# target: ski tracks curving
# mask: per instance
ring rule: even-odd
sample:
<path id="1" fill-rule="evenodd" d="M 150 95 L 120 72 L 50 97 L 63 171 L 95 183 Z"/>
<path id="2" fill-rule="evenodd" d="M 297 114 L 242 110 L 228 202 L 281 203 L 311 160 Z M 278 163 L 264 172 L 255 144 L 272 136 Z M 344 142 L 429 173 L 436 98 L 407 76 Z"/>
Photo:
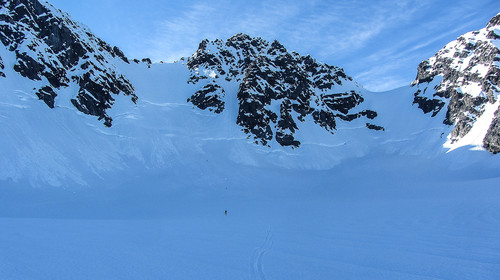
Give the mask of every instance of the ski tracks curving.
<path id="1" fill-rule="evenodd" d="M 263 269 L 263 265 L 262 263 L 264 255 L 266 255 L 271 249 L 273 244 L 272 237 L 272 233 L 270 227 L 267 232 L 265 240 L 262 245 L 256 248 L 252 257 L 251 268 L 251 279 L 256 280 L 265 280 L 266 276 Z"/>

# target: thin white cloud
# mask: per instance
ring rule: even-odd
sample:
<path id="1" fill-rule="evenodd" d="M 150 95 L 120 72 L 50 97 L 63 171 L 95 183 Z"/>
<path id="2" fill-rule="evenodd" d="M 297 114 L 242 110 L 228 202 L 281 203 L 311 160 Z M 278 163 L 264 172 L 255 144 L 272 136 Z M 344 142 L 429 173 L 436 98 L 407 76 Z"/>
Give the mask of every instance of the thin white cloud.
<path id="1" fill-rule="evenodd" d="M 446 14 L 446 17 L 439 17 L 435 19 L 424 22 L 413 28 L 408 29 L 410 36 L 400 41 L 396 41 L 388 47 L 379 49 L 368 55 L 360 57 L 352 68 L 355 69 L 361 69 L 361 72 L 354 74 L 355 78 L 368 89 L 374 91 L 384 91 L 408 84 L 415 78 L 418 63 L 431 56 L 447 43 L 463 33 L 471 30 L 473 24 L 469 19 L 474 18 L 474 13 L 463 15 L 463 9 L 453 9 L 453 12 Z M 450 30 L 449 27 L 449 22 L 457 22 L 457 26 Z"/>
<path id="2" fill-rule="evenodd" d="M 197 46 L 200 41 L 206 38 L 213 39 L 219 38 L 224 39 L 237 33 L 241 32 L 256 36 L 261 36 L 271 39 L 277 37 L 277 33 L 284 29 L 285 23 L 296 17 L 301 10 L 295 6 L 288 6 L 283 3 L 265 3 L 261 6 L 252 7 L 241 7 L 241 5 L 230 5 L 213 3 L 209 5 L 205 4 L 197 4 L 192 6 L 185 12 L 178 16 L 168 20 L 158 23 L 157 35 L 150 42 L 151 49 L 147 51 L 156 60 L 162 59 L 168 61 L 172 61 L 184 56 L 190 55 L 195 51 Z M 246 11 L 241 13 L 242 8 Z"/>
<path id="3" fill-rule="evenodd" d="M 344 53 L 350 50 L 359 49 L 397 19 L 399 12 L 391 10 L 395 2 L 391 1 L 367 7 L 358 12 L 359 5 L 356 1 L 330 5 L 317 1 L 307 2 L 297 1 L 293 2 L 275 1 L 268 1 L 254 5 L 227 5 L 227 1 L 222 5 L 215 3 L 194 5 L 178 16 L 160 23 L 158 29 L 158 36 L 152 41 L 150 53 L 156 58 L 162 54 L 170 58 L 179 54 L 188 55 L 185 51 L 193 49 L 192 45 L 207 37 L 213 37 L 230 36 L 239 32 L 247 33 L 264 37 L 269 39 L 280 38 L 284 41 L 289 41 L 294 49 L 301 48 L 321 49 L 321 55 L 326 56 Z M 398 5 L 406 8 L 407 5 L 397 1 Z"/>
<path id="4" fill-rule="evenodd" d="M 384 1 L 374 2 L 352 1 L 316 11 L 316 13 L 310 15 L 306 15 L 305 19 L 301 20 L 296 28 L 299 31 L 291 34 L 291 37 L 299 38 L 305 41 L 305 44 L 313 48 L 320 49 L 318 52 L 321 57 L 345 56 L 352 52 L 360 49 L 366 47 L 369 42 L 378 36 L 383 32 L 400 24 L 405 21 L 411 20 L 411 15 L 415 13 L 424 5 L 430 1 L 411 1 Z"/>
<path id="5" fill-rule="evenodd" d="M 177 15 L 157 23 L 156 35 L 148 42 L 150 47 L 145 53 L 155 60 L 173 61 L 193 53 L 202 39 L 227 38 L 240 32 L 270 40 L 278 39 L 289 49 L 304 54 L 311 53 L 320 60 L 343 67 L 370 90 L 384 90 L 401 84 L 410 82 L 420 61 L 430 56 L 442 46 L 434 46 L 473 25 L 474 12 L 463 14 L 471 4 L 464 0 L 453 2 L 454 6 L 445 11 L 435 11 L 436 2 L 429 0 L 420 0 L 344 1 L 292 1 L 273 0 L 249 3 L 223 0 L 219 1 L 195 3 Z M 450 22 L 458 22 L 457 27 L 450 29 Z M 434 17 L 427 16 L 428 11 L 435 13 Z"/>
<path id="6" fill-rule="evenodd" d="M 155 36 L 149 40 L 150 49 L 146 50 L 146 54 L 156 60 L 160 60 L 173 61 L 187 55 L 195 49 L 199 42 L 199 37 L 207 34 L 207 30 L 201 27 L 210 27 L 210 18 L 217 11 L 214 7 L 203 4 L 198 4 L 190 7 L 190 9 L 179 16 L 157 23 L 157 30 Z"/>

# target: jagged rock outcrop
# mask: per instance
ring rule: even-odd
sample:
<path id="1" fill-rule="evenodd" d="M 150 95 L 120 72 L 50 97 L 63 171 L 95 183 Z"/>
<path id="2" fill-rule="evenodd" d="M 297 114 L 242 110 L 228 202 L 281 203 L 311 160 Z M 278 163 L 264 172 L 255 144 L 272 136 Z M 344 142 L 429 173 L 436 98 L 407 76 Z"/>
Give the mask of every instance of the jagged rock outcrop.
<path id="1" fill-rule="evenodd" d="M 487 104 L 497 104 L 500 87 L 499 83 L 500 77 L 500 14 L 491 19 L 486 28 L 462 35 L 455 41 L 448 44 L 431 58 L 422 62 L 419 66 L 417 76 L 413 84 L 416 88 L 414 103 L 425 113 L 432 113 L 433 118 L 446 106 L 446 116 L 442 123 L 454 126 L 449 138 L 452 143 L 459 140 L 468 134 L 484 112 Z M 488 150 L 495 153 L 500 152 L 498 145 L 500 138 L 498 126 L 498 112 L 490 121 L 490 127 L 484 139 L 483 145 Z"/>
<path id="2" fill-rule="evenodd" d="M 112 47 L 94 35 L 87 29 L 72 20 L 65 14 L 46 3 L 42 4 L 37 0 L 0 0 L 0 40 L 4 47 L 14 54 L 17 61 L 13 69 L 27 79 L 46 82 L 44 86 L 34 90 L 34 93 L 50 107 L 53 109 L 58 90 L 76 83 L 79 92 L 71 101 L 77 109 L 84 113 L 96 116 L 104 121 L 105 125 L 110 126 L 112 120 L 105 111 L 114 104 L 114 95 L 121 93 L 130 96 L 134 103 L 137 99 L 132 84 L 122 75 L 118 73 L 113 63 L 115 58 L 126 63 L 130 63 L 121 50 L 116 47 Z M 4 66 L 0 61 L 0 70 Z"/>
<path id="3" fill-rule="evenodd" d="M 238 34 L 225 41 L 219 40 L 211 41 L 203 40 L 195 54 L 187 60 L 187 65 L 192 74 L 188 82 L 200 87 L 187 101 L 201 109 L 208 109 L 217 113 L 222 113 L 226 107 L 227 98 L 237 98 L 238 104 L 237 124 L 258 143 L 266 145 L 274 138 L 280 145 L 298 147 L 301 143 L 293 136 L 299 128 L 298 123 L 305 121 L 307 117 L 330 132 L 335 133 L 337 121 L 350 121 L 363 117 L 374 119 L 378 114 L 370 110 L 362 110 L 359 106 L 364 100 L 357 85 L 341 68 L 319 63 L 311 57 L 288 52 L 285 47 L 276 41 L 270 43 L 260 38 L 253 38 L 244 34 Z M 231 92 L 230 82 L 236 83 L 238 87 L 237 92 Z"/>
<path id="4" fill-rule="evenodd" d="M 6 77 L 4 73 L 1 71 L 5 69 L 5 67 L 2 59 L 0 55 L 0 77 Z"/>
<path id="5" fill-rule="evenodd" d="M 491 152 L 497 154 L 495 153 L 500 153 L 500 109 L 498 109 L 495 113 L 493 122 L 492 122 L 484 139 L 483 142 L 484 147 Z"/>

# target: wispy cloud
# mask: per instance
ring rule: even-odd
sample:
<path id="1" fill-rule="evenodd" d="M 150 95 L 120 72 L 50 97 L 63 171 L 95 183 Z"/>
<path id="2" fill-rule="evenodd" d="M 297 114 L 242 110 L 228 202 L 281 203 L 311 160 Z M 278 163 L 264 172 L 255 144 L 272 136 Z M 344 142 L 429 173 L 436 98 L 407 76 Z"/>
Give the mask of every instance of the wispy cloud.
<path id="1" fill-rule="evenodd" d="M 227 36 L 242 32 L 260 36 L 271 39 L 277 38 L 291 45 L 292 49 L 319 49 L 322 56 L 337 55 L 363 47 L 367 41 L 379 34 L 385 28 L 398 18 L 399 11 L 391 11 L 394 1 L 365 7 L 360 12 L 360 5 L 355 1 L 331 5 L 318 1 L 305 2 L 301 1 L 268 1 L 258 4 L 230 3 L 225 1 L 209 4 L 198 3 L 189 7 L 180 15 L 158 23 L 157 36 L 151 42 L 151 52 L 155 58 L 163 55 L 168 60 L 180 54 L 187 55 L 187 51 L 193 49 L 192 45 L 204 38 Z M 400 1 L 396 1 L 399 6 L 403 6 Z"/>
<path id="2" fill-rule="evenodd" d="M 192 54 L 200 41 L 206 38 L 212 39 L 219 38 L 224 39 L 237 33 L 241 32 L 256 36 L 261 36 L 269 39 L 278 37 L 278 35 L 287 29 L 287 23 L 297 17 L 300 12 L 300 7 L 287 4 L 283 1 L 266 2 L 257 6 L 230 3 L 228 0 L 222 2 L 207 4 L 199 3 L 189 6 L 186 11 L 178 16 L 158 23 L 157 32 L 155 38 L 151 39 L 149 53 L 156 61 L 161 59 L 169 61 L 175 60 L 183 56 Z"/>
<path id="3" fill-rule="evenodd" d="M 172 61 L 192 54 L 202 39 L 227 38 L 237 33 L 241 32 L 271 40 L 278 39 L 288 48 L 303 54 L 309 53 L 323 61 L 343 67 L 368 88 L 374 90 L 384 90 L 411 81 L 416 71 L 416 67 L 420 61 L 430 56 L 445 43 L 468 28 L 472 28 L 477 12 L 470 7 L 492 6 L 493 0 L 477 0 L 472 4 L 466 0 L 453 1 L 453 6 L 429 0 L 329 1 L 270 0 L 248 2 L 223 0 L 209 2 L 193 2 L 182 9 L 177 15 L 168 17 L 156 23 L 155 36 L 149 40 L 146 54 L 156 60 Z"/>
<path id="4" fill-rule="evenodd" d="M 149 40 L 149 44 L 150 48 L 146 51 L 147 55 L 151 57 L 155 60 L 162 60 L 171 61 L 176 60 L 183 56 L 187 55 L 194 50 L 199 42 L 199 38 L 207 35 L 211 24 L 209 19 L 216 13 L 216 9 L 211 6 L 203 4 L 198 4 L 190 7 L 187 11 L 183 12 L 180 16 L 159 22 L 155 23 L 156 29 L 155 36 Z"/>
<path id="5" fill-rule="evenodd" d="M 441 16 L 437 17 L 423 17 L 420 13 L 415 13 L 415 18 L 411 20 L 418 22 L 421 21 L 418 25 L 413 26 L 409 26 L 405 29 L 410 36 L 406 36 L 401 40 L 393 40 L 390 45 L 384 46 L 362 56 L 351 64 L 351 69 L 355 70 L 354 77 L 367 88 L 374 91 L 382 91 L 392 89 L 399 86 L 407 85 L 415 78 L 418 63 L 431 56 L 446 44 L 465 32 L 484 26 L 486 22 L 479 21 L 480 25 L 478 27 L 477 21 L 471 20 L 476 18 L 476 12 L 470 12 L 464 7 L 456 3 L 455 8 L 451 9 Z M 450 23 L 455 23 L 450 29 Z"/>

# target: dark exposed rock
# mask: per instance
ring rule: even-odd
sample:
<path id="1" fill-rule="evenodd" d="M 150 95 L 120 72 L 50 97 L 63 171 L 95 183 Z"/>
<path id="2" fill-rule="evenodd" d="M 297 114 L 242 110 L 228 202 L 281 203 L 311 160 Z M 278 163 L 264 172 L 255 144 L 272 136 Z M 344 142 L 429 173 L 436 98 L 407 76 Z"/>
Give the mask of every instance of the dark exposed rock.
<path id="1" fill-rule="evenodd" d="M 277 125 L 276 141 L 283 146 L 288 146 L 299 147 L 300 143 L 299 141 L 295 140 L 294 135 L 293 135 L 298 128 L 291 114 L 292 108 L 289 100 L 284 100 L 281 105 L 280 112 L 280 118 Z"/>
<path id="2" fill-rule="evenodd" d="M 488 130 L 483 142 L 484 147 L 489 151 L 495 154 L 500 153 L 500 109 L 498 109 L 495 113 L 495 117 Z"/>
<path id="3" fill-rule="evenodd" d="M 18 51 L 16 51 L 17 64 L 15 65 L 14 66 L 14 70 L 22 75 L 22 76 L 32 80 L 41 80 L 41 74 L 45 68 L 45 66 L 29 56 L 25 53 L 21 53 Z"/>
<path id="4" fill-rule="evenodd" d="M 0 77 L 5 77 L 5 74 L 1 71 L 5 69 L 5 66 L 4 66 L 2 57 L 0 55 Z"/>
<path id="5" fill-rule="evenodd" d="M 245 132 L 254 135 L 255 139 L 264 145 L 266 145 L 273 137 L 273 133 L 271 127 L 271 122 L 275 123 L 277 120 L 277 114 L 265 108 L 266 106 L 271 104 L 271 99 L 274 92 L 268 87 L 262 88 L 259 84 L 260 80 L 265 73 L 259 69 L 263 66 L 262 60 L 268 59 L 263 56 L 260 60 L 253 63 L 251 67 L 256 69 L 248 72 L 244 80 L 240 85 L 240 88 L 237 95 L 239 102 L 239 109 L 236 123 L 241 126 Z M 256 87 L 258 87 L 257 91 L 253 92 Z"/>
<path id="6" fill-rule="evenodd" d="M 500 13 L 498 14 L 490 20 L 487 26 L 487 28 L 496 27 L 494 26 L 499 26 L 500 24 Z"/>
<path id="7" fill-rule="evenodd" d="M 354 91 L 347 93 L 340 93 L 336 94 L 322 95 L 322 99 L 325 104 L 331 109 L 346 114 L 352 109 L 363 102 L 365 100 L 359 94 Z"/>
<path id="8" fill-rule="evenodd" d="M 445 106 L 447 111 L 443 123 L 454 127 L 449 137 L 453 143 L 468 134 L 478 118 L 482 116 L 486 103 L 494 104 L 500 91 L 499 83 L 500 77 L 500 69 L 496 61 L 500 61 L 500 51 L 493 41 L 499 39 L 495 30 L 499 28 L 500 14 L 491 19 L 487 27 L 481 30 L 465 34 L 454 41 L 448 44 L 433 57 L 421 63 L 418 68 L 418 73 L 413 85 L 417 87 L 413 103 L 417 105 L 425 113 L 431 113 L 434 118 Z M 490 147 L 494 146 L 495 140 L 492 132 L 488 141 L 484 141 Z M 437 77 L 442 77 L 440 83 Z"/>
<path id="9" fill-rule="evenodd" d="M 71 81 L 75 82 L 79 85 L 78 96 L 71 102 L 82 112 L 93 115 L 105 120 L 106 125 L 111 125 L 111 118 L 106 114 L 106 110 L 113 104 L 114 99 L 111 95 L 122 93 L 130 96 L 134 103 L 137 99 L 133 87 L 127 79 L 114 71 L 115 67 L 110 60 L 114 58 L 119 58 L 128 64 L 128 60 L 120 49 L 109 45 L 72 20 L 65 14 L 47 4 L 42 4 L 37 0 L 1 0 L 0 5 L 4 13 L 0 14 L 0 41 L 10 51 L 15 53 L 17 61 L 13 69 L 27 79 L 42 81 L 46 84 L 35 90 L 35 94 L 50 107 L 54 107 L 54 100 L 57 96 L 56 89 L 69 86 Z"/>
<path id="10" fill-rule="evenodd" d="M 448 125 L 452 125 L 455 124 L 455 127 L 452 132 L 451 137 L 457 139 L 462 137 L 466 135 L 470 130 L 477 117 L 481 116 L 483 112 L 483 108 L 487 101 L 487 98 L 479 96 L 477 97 L 473 97 L 467 94 L 461 93 L 455 90 L 451 90 L 451 94 L 449 98 L 449 104 L 448 109 L 444 123 Z M 465 111 L 468 114 L 464 114 Z"/>
<path id="11" fill-rule="evenodd" d="M 130 63 L 129 60 L 121 50 L 116 46 L 115 47 L 114 45 L 113 50 L 111 53 L 116 56 L 120 58 L 126 63 Z"/>
<path id="12" fill-rule="evenodd" d="M 337 119 L 344 121 L 351 121 L 360 117 L 374 118 L 378 115 L 373 111 L 359 111 L 359 107 L 364 100 L 358 90 L 358 86 L 352 82 L 352 78 L 348 77 L 341 68 L 319 63 L 310 56 L 301 56 L 295 52 L 290 53 L 277 41 L 270 43 L 260 38 L 253 38 L 245 34 L 238 34 L 225 41 L 219 40 L 211 41 L 205 40 L 201 42 L 197 51 L 185 64 L 192 71 L 188 83 L 199 85 L 200 89 L 187 100 L 200 109 L 217 108 L 216 113 L 221 112 L 228 94 L 236 97 L 238 101 L 238 112 L 236 123 L 257 142 L 267 146 L 274 137 L 281 146 L 299 147 L 300 143 L 293 135 L 299 129 L 297 123 L 305 121 L 307 116 L 311 116 L 314 122 L 331 132 L 335 132 Z M 239 85 L 237 92 L 231 92 L 221 86 L 233 81 Z M 349 82 L 352 90 L 339 92 L 336 88 Z M 220 89 L 213 86 L 220 85 Z"/>
<path id="13" fill-rule="evenodd" d="M 428 70 L 432 70 L 432 66 L 430 64 L 429 60 L 424 60 L 426 61 L 421 62 L 418 67 L 417 76 L 415 80 L 417 84 L 429 83 L 433 81 L 433 80 L 436 75 L 432 72 Z"/>
<path id="14" fill-rule="evenodd" d="M 380 131 L 385 131 L 385 128 L 381 126 L 376 125 L 368 123 L 366 123 L 366 127 L 373 130 Z"/>
<path id="15" fill-rule="evenodd" d="M 148 68 L 151 66 L 152 62 L 150 58 L 143 58 L 141 61 L 146 64 L 147 64 Z"/>
<path id="16" fill-rule="evenodd" d="M 413 104 L 418 104 L 418 107 L 426 114 L 432 112 L 432 117 L 436 116 L 444 106 L 445 104 L 446 103 L 439 99 L 431 99 L 424 97 L 418 96 L 417 94 L 414 99 Z"/>
<path id="17" fill-rule="evenodd" d="M 487 36 L 487 38 L 492 39 L 500 39 L 500 35 L 498 34 L 494 31 L 490 31 Z"/>
<path id="18" fill-rule="evenodd" d="M 367 118 L 372 120 L 374 119 L 378 116 L 377 112 L 370 110 L 366 110 L 359 113 L 363 116 L 366 116 Z"/>
<path id="19" fill-rule="evenodd" d="M 268 55 L 276 55 L 283 54 L 287 53 L 287 51 L 285 47 L 280 43 L 276 40 L 274 40 L 267 52 Z"/>
<path id="20" fill-rule="evenodd" d="M 194 105 L 203 110 L 208 108 L 216 113 L 221 113 L 224 109 L 224 101 L 222 101 L 224 94 L 224 89 L 219 86 L 220 85 L 214 84 L 207 84 L 206 86 L 199 90 L 186 101 L 190 102 Z"/>
<path id="21" fill-rule="evenodd" d="M 326 129 L 330 131 L 334 131 L 336 127 L 335 115 L 332 112 L 328 111 L 321 110 L 319 111 L 314 111 L 312 115 L 315 122 Z"/>
<path id="22" fill-rule="evenodd" d="M 43 100 L 50 108 L 54 108 L 55 97 L 57 96 L 57 95 L 50 86 L 45 86 L 37 91 L 36 95 L 37 95 L 39 99 Z"/>

